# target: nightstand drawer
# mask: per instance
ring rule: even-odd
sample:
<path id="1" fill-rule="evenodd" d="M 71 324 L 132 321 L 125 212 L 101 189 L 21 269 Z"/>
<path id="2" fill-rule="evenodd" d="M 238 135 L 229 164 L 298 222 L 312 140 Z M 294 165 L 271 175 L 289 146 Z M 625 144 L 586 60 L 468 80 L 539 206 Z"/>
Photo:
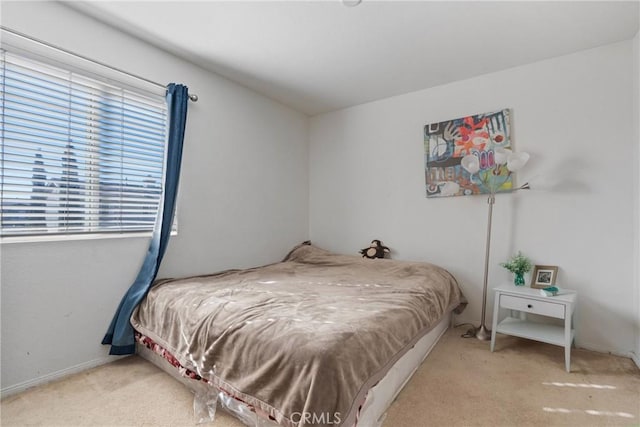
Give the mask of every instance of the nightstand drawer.
<path id="1" fill-rule="evenodd" d="M 565 306 L 562 304 L 531 299 L 508 295 L 500 295 L 500 307 L 541 315 L 564 319 L 565 317 Z"/>

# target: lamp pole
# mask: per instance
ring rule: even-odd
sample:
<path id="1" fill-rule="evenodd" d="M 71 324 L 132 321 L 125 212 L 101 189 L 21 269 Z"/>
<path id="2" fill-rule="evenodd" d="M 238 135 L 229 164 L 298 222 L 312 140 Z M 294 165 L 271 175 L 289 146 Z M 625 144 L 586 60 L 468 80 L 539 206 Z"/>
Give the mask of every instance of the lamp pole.
<path id="1" fill-rule="evenodd" d="M 488 196 L 487 202 L 489 206 L 487 228 L 484 275 L 482 303 L 481 320 L 480 325 L 476 331 L 475 337 L 480 340 L 486 341 L 491 339 L 491 332 L 485 325 L 486 303 L 488 284 L 488 275 L 490 251 L 491 230 L 492 222 L 492 212 L 495 201 L 495 195 L 493 192 Z"/>

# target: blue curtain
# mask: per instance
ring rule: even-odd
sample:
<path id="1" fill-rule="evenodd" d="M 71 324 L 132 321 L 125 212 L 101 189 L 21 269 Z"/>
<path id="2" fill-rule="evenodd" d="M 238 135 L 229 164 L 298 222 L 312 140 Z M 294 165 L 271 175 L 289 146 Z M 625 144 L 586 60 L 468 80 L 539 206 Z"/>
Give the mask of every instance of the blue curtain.
<path id="1" fill-rule="evenodd" d="M 176 196 L 179 180 L 188 102 L 188 87 L 172 83 L 168 85 L 166 98 L 169 112 L 169 126 L 166 170 L 164 186 L 164 197 L 160 204 L 149 248 L 141 268 L 134 282 L 122 299 L 105 336 L 101 344 L 112 345 L 109 354 L 114 355 L 134 354 L 135 350 L 134 332 L 129 320 L 135 307 L 143 300 L 156 276 L 170 236 L 175 208 Z"/>

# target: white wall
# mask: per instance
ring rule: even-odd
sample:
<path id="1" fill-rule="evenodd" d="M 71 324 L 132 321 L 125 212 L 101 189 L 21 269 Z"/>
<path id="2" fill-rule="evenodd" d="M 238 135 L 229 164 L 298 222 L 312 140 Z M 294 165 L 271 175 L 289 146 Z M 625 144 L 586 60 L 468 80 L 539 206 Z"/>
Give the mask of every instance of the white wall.
<path id="1" fill-rule="evenodd" d="M 636 286 L 633 281 L 633 195 L 633 170 L 639 165 L 632 155 L 632 41 L 627 41 L 313 117 L 310 126 L 310 239 L 317 244 L 336 251 L 354 254 L 376 237 L 392 248 L 392 258 L 430 261 L 448 268 L 458 279 L 471 304 L 457 321 L 479 321 L 487 214 L 486 198 L 481 196 L 438 199 L 424 198 L 423 129 L 424 124 L 505 108 L 512 108 L 512 135 L 515 149 L 531 153 L 531 161 L 519 174 L 519 182 L 530 181 L 534 190 L 510 195 L 498 195 L 494 211 L 490 287 L 512 280 L 510 274 L 497 264 L 519 249 L 536 263 L 560 266 L 558 285 L 578 290 L 577 345 L 593 349 L 629 355 L 634 348 L 638 311 L 633 298 Z M 493 305 L 491 296 L 488 302 L 488 324 Z"/>
<path id="2" fill-rule="evenodd" d="M 171 240 L 158 277 L 179 276 L 209 272 L 228 268 L 252 266 L 280 260 L 292 246 L 308 237 L 308 117 L 271 100 L 92 20 L 60 4 L 51 2 L 10 2 L 2 1 L 2 25 L 156 81 L 185 83 L 201 98 L 189 106 L 179 201 L 179 234 Z M 120 299 L 135 277 L 149 242 L 144 238 L 122 238 L 118 239 L 15 244 L 3 244 L 1 250 L 1 385 L 3 392 L 17 390 L 34 383 L 108 360 L 108 347 L 99 345 Z"/>

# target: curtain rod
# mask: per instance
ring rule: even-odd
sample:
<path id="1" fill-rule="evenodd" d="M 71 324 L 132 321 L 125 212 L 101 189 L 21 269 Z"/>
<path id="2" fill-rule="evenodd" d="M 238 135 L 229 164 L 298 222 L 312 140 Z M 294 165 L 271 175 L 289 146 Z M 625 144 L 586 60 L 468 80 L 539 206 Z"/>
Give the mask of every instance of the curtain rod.
<path id="1" fill-rule="evenodd" d="M 73 52 L 63 48 L 14 30 L 8 28 L 4 26 L 0 25 L 0 29 L 1 29 L 19 37 L 26 39 L 47 47 L 61 52 L 81 59 L 107 68 L 111 70 L 134 78 L 162 88 L 166 88 L 166 85 L 151 80 L 104 63 Z M 199 97 L 195 94 L 189 94 L 189 99 L 193 102 L 197 102 Z"/>

